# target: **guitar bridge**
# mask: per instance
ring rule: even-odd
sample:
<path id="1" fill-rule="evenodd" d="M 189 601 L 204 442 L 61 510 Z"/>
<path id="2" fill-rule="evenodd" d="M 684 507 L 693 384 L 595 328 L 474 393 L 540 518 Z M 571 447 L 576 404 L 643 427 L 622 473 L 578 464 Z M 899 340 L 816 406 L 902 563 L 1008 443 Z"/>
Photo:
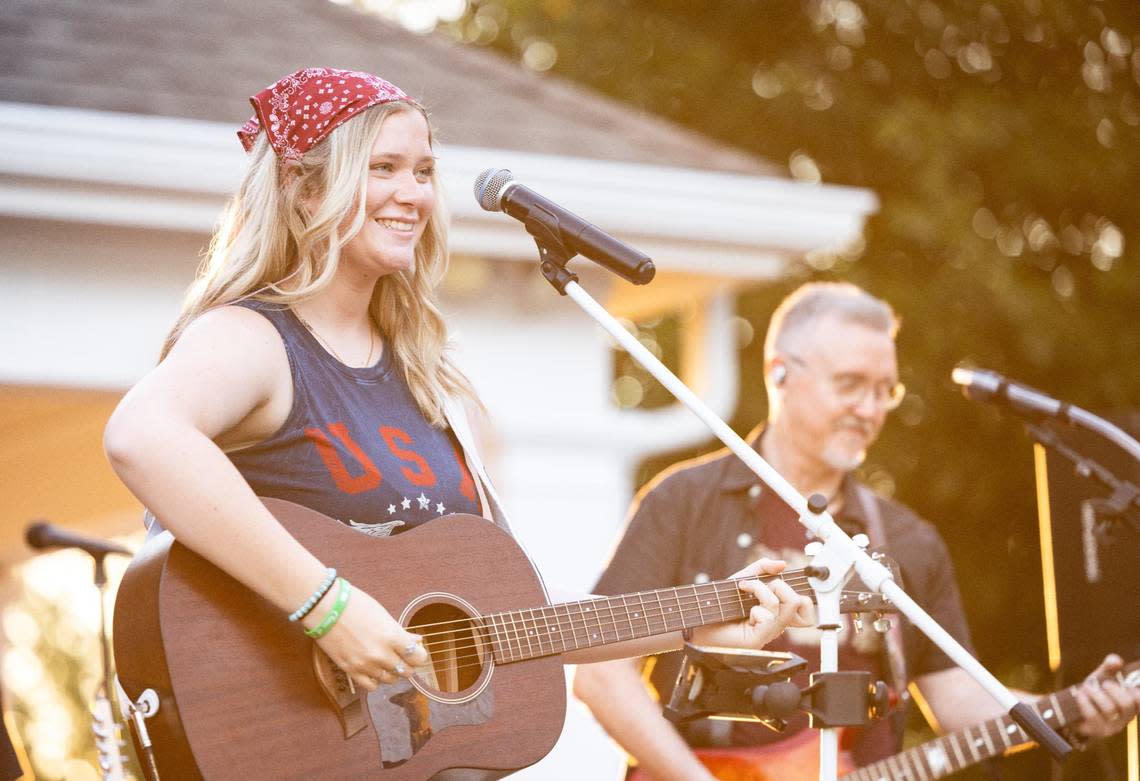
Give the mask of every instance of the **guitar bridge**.
<path id="1" fill-rule="evenodd" d="M 322 690 L 331 703 L 341 724 L 345 739 L 351 738 L 371 723 L 366 701 L 366 692 L 357 690 L 348 675 L 331 660 L 317 645 L 313 644 L 313 665 L 317 680 Z"/>

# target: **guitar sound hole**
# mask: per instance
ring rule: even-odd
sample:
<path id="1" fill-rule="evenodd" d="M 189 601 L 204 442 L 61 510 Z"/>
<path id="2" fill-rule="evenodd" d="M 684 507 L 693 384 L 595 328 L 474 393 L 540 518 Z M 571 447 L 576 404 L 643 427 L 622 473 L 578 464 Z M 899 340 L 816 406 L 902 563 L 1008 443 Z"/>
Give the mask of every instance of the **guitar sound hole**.
<path id="1" fill-rule="evenodd" d="M 479 628 L 461 608 L 447 603 L 434 603 L 422 607 L 412 615 L 407 629 L 421 635 L 430 659 L 429 663 L 416 668 L 416 677 L 426 686 L 444 694 L 459 694 L 474 685 L 481 675 L 485 662 L 485 649 L 479 635 Z"/>

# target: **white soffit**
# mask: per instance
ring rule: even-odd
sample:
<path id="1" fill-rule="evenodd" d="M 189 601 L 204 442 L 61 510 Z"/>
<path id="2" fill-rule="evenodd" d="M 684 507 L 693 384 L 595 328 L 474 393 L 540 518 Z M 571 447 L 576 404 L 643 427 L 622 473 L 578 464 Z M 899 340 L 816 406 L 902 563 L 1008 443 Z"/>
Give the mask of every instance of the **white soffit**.
<path id="1" fill-rule="evenodd" d="M 454 145 L 439 149 L 441 174 L 452 219 L 452 250 L 458 253 L 512 260 L 530 260 L 535 254 L 533 242 L 517 222 L 501 214 L 482 211 L 471 194 L 477 173 L 489 167 L 509 167 L 519 181 L 652 255 L 662 270 L 751 278 L 771 276 L 788 256 L 853 242 L 878 203 L 871 192 L 856 188 L 805 184 L 778 178 L 525 153 Z M 232 126 L 215 122 L 0 102 L 0 215 L 210 233 L 226 198 L 240 182 L 245 159 Z"/>

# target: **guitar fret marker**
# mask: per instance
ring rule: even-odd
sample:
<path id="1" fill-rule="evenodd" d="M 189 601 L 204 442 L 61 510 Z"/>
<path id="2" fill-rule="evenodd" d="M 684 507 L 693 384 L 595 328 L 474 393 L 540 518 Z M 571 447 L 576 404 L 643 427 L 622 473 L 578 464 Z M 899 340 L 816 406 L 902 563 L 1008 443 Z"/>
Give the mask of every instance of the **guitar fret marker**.
<path id="1" fill-rule="evenodd" d="M 964 733 L 967 741 L 967 746 L 973 755 L 975 760 L 980 760 L 982 756 L 977 749 L 984 748 L 984 742 L 979 738 L 972 738 L 970 732 L 970 728 L 967 728 Z"/>
<path id="2" fill-rule="evenodd" d="M 1046 719 L 1052 718 L 1054 714 L 1054 710 L 1051 708 L 1047 708 L 1041 715 Z"/>
<path id="3" fill-rule="evenodd" d="M 937 776 L 950 769 L 951 765 L 948 757 L 943 747 L 940 745 L 934 744 L 926 752 L 926 762 L 930 767 L 932 772 Z"/>
<path id="4" fill-rule="evenodd" d="M 1056 696 L 1056 692 L 1049 695 L 1048 699 L 1057 713 L 1063 727 L 1066 720 L 1064 716 L 1064 711 L 1059 702 Z"/>

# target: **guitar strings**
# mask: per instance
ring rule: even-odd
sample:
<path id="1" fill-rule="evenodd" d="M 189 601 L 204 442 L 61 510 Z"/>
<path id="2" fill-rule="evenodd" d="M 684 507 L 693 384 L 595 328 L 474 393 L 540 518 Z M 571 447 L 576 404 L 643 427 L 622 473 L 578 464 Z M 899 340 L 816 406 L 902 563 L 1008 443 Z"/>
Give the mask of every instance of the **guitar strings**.
<path id="1" fill-rule="evenodd" d="M 571 617 L 571 606 L 577 607 L 577 617 L 587 618 L 586 612 L 602 615 L 607 609 L 611 614 L 616 610 L 631 610 L 625 599 L 632 596 L 639 596 L 639 605 L 645 606 L 646 602 L 642 597 L 648 594 L 651 598 L 648 604 L 662 609 L 664 605 L 657 592 L 636 592 L 622 597 L 600 597 L 537 607 L 503 611 L 476 617 L 487 620 L 499 617 L 505 627 L 508 621 L 517 622 L 509 617 L 513 614 L 518 615 L 520 620 L 525 621 L 528 617 L 523 613 L 530 613 L 529 620 L 536 621 L 535 614 L 549 609 L 555 612 L 554 619 L 559 618 L 557 608 L 564 607 L 566 616 Z M 667 600 L 667 604 L 682 610 L 690 609 L 709 597 L 715 597 L 720 604 L 722 597 L 735 596 L 742 593 L 735 585 L 736 581 L 721 581 L 714 584 L 700 584 L 706 588 L 704 593 L 677 594 Z M 436 634 L 444 634 L 452 630 L 424 633 L 421 629 L 451 625 L 465 625 L 471 621 L 472 616 L 419 625 L 413 628 L 415 632 L 426 638 Z M 796 589 L 800 583 L 789 583 L 795 593 L 806 596 L 810 592 Z M 615 599 L 622 599 L 623 605 L 614 605 Z M 746 599 L 755 601 L 755 597 L 749 594 Z M 682 586 L 677 589 L 694 588 L 693 586 Z M 543 621 L 550 621 L 544 614 Z M 726 585 L 730 589 L 721 591 Z M 708 586 L 714 587 L 710 592 Z"/>
<path id="2" fill-rule="evenodd" d="M 754 576 L 749 577 L 734 578 L 703 584 L 689 584 L 670 588 L 640 592 L 624 595 L 626 598 L 636 596 L 654 595 L 667 591 L 677 592 L 682 589 L 707 589 L 711 586 L 715 589 L 728 585 L 734 585 L 742 581 L 755 580 Z M 804 575 L 804 569 L 788 570 L 780 575 L 760 579 L 766 584 L 776 580 L 781 580 L 789 584 L 794 590 L 805 583 L 810 582 L 808 576 Z M 511 612 L 534 611 L 552 608 L 562 605 L 580 605 L 592 602 L 609 601 L 621 598 L 623 596 L 611 597 L 600 596 L 596 598 L 523 609 L 516 611 L 502 611 L 497 615 Z M 418 625 L 423 628 L 463 623 L 470 619 L 455 619 Z M 796 591 L 802 595 L 814 595 L 814 591 L 809 589 Z M 857 593 L 862 592 L 843 591 L 844 594 Z M 695 592 L 691 596 L 697 596 Z"/>
<path id="3" fill-rule="evenodd" d="M 423 634 L 425 638 L 440 637 L 467 630 L 472 626 L 483 630 L 487 633 L 514 639 L 527 636 L 532 628 L 557 626 L 561 630 L 569 626 L 571 630 L 590 627 L 593 623 L 604 629 L 604 624 L 630 623 L 644 621 L 649 625 L 649 619 L 663 619 L 668 614 L 673 614 L 673 609 L 666 610 L 661 606 L 653 606 L 648 609 L 631 612 L 628 607 L 623 610 L 610 610 L 608 618 L 605 611 L 547 616 L 522 616 L 517 620 L 502 619 L 502 614 L 479 616 L 451 622 L 461 624 L 453 629 Z M 704 621 L 704 608 L 697 604 L 700 600 L 676 603 L 676 614 L 682 616 L 687 611 L 698 610 L 699 622 L 696 626 L 742 619 L 746 616 L 724 616 L 724 603 L 718 602 L 716 609 L 723 615 L 712 621 Z M 760 603 L 751 597 L 743 602 L 738 600 L 730 605 L 748 609 Z M 489 620 L 499 616 L 501 620 L 497 625 Z M 424 643 L 426 649 L 432 647 L 432 642 Z M 861 592 L 843 592 L 847 594 L 857 594 Z"/>
<path id="4" fill-rule="evenodd" d="M 490 656 L 493 661 L 499 664 L 508 664 L 576 650 L 580 647 L 592 647 L 591 644 L 569 648 L 563 642 L 563 648 L 557 649 L 554 637 L 548 641 L 551 645 L 549 652 L 543 645 L 545 637 L 537 635 L 527 641 L 527 649 L 524 649 L 521 642 L 517 643 L 520 656 L 514 659 L 495 659 L 494 641 L 490 635 L 491 631 L 487 626 L 473 627 L 472 638 L 474 642 L 463 641 L 454 645 L 450 650 L 453 655 L 445 660 L 450 670 L 455 671 L 485 667 L 484 657 Z M 611 628 L 617 635 L 614 639 L 605 638 L 606 627 L 599 627 L 604 641 L 600 645 L 634 638 L 621 638 L 619 627 L 615 626 Z M 511 633 L 505 632 L 510 640 L 518 641 L 520 637 L 526 637 L 519 632 Z M 430 669 L 434 666 L 430 662 L 413 669 Z M 448 646 L 449 642 L 436 643 L 437 653 L 439 645 Z M 539 653 L 534 653 L 534 647 L 537 643 Z M 477 660 L 471 663 L 466 660 Z M 715 621 L 708 623 L 720 623 Z"/>
<path id="5" fill-rule="evenodd" d="M 452 652 L 476 649 L 475 653 L 453 657 L 452 662 L 472 658 L 482 658 L 483 654 L 478 649 L 484 645 L 490 645 L 493 653 L 495 639 L 500 639 L 500 643 L 505 645 L 516 644 L 520 654 L 524 653 L 522 641 L 526 641 L 528 653 L 532 654 L 536 643 L 540 652 L 537 657 L 572 650 L 565 645 L 564 635 L 532 634 L 538 628 L 539 622 L 532 614 L 530 621 L 534 629 L 528 628 L 526 617 L 521 619 L 522 627 L 516 622 L 509 624 L 504 621 L 501 625 L 487 624 L 474 624 L 468 620 L 462 623 L 472 623 L 472 642 L 465 639 L 458 644 L 453 640 L 444 640 L 434 643 L 425 643 L 425 648 L 433 648 L 438 650 L 440 646 L 448 647 Z M 632 615 L 627 611 L 623 618 L 612 612 L 608 622 L 612 627 L 606 627 L 607 621 L 603 613 L 595 611 L 597 627 L 600 631 L 605 643 L 620 641 L 624 639 L 634 639 L 636 633 L 629 638 L 621 638 L 622 629 L 618 626 L 618 622 L 628 622 L 632 631 Z M 547 617 L 543 618 L 546 628 L 556 624 L 559 632 L 565 632 L 568 625 L 571 634 L 576 636 L 577 630 L 588 628 L 590 617 L 584 614 L 579 614 L 580 622 L 575 621 L 575 616 L 567 614 L 568 621 L 563 621 L 561 616 L 554 616 L 557 620 L 553 622 Z M 705 621 L 703 611 L 695 600 L 684 604 L 678 603 L 677 608 L 680 614 L 695 609 L 702 610 L 699 625 L 722 622 L 721 620 Z M 638 622 L 644 620 L 649 626 L 649 619 L 656 618 L 664 621 L 665 611 L 657 609 L 639 611 Z M 616 636 L 612 641 L 605 635 L 612 628 Z M 452 634 L 450 631 L 433 633 L 426 636 L 436 636 Z M 749 608 L 757 603 L 754 597 L 748 596 Z M 556 639 L 564 645 L 560 651 L 555 646 Z M 551 651 L 547 651 L 543 645 L 548 642 L 551 646 Z M 844 594 L 858 594 L 863 592 L 845 591 Z M 725 621 L 734 620 L 722 615 L 721 619 Z M 651 632 L 651 634 L 661 634 L 665 632 Z M 723 613 L 723 608 L 718 605 L 718 609 Z M 475 639 L 474 635 L 479 635 L 481 639 Z"/>
<path id="6" fill-rule="evenodd" d="M 553 654 L 576 649 L 566 647 L 564 638 L 568 627 L 571 634 L 576 635 L 577 630 L 591 627 L 588 616 L 580 615 L 581 621 L 575 621 L 573 616 L 567 616 L 570 620 L 564 622 L 560 616 L 556 622 L 546 621 L 546 626 L 557 625 L 560 634 L 531 634 L 525 625 L 521 628 L 517 625 L 503 625 L 477 624 L 471 621 L 471 626 L 456 631 L 470 630 L 474 643 L 464 639 L 458 644 L 453 640 L 443 640 L 424 644 L 427 650 L 437 650 L 443 647 L 466 651 L 488 645 L 493 649 L 495 640 L 500 639 L 500 645 L 516 644 L 521 654 L 524 640 L 531 653 L 536 643 L 541 651 L 539 656 L 548 654 L 543 645 L 550 642 Z M 603 644 L 637 638 L 636 633 L 629 638 L 622 638 L 619 623 L 630 623 L 632 632 L 632 619 L 629 614 L 623 618 L 616 615 L 611 616 L 606 627 L 607 620 L 599 614 L 596 624 L 604 640 Z M 645 611 L 636 621 L 645 621 L 650 626 L 649 618 L 664 620 L 664 612 Z M 719 623 L 743 619 L 724 617 L 711 621 L 704 621 L 703 613 L 695 626 Z M 693 604 L 678 608 L 680 613 L 697 609 Z M 655 635 L 675 631 L 665 627 L 662 631 L 649 633 Z M 554 650 L 555 641 L 564 645 L 562 651 Z M 611 640 L 605 634 L 611 630 L 617 636 Z M 453 632 L 437 632 L 429 636 L 436 637 Z M 531 622 L 537 630 L 538 621 L 531 618 Z M 481 653 L 475 653 L 474 657 L 482 657 Z M 470 655 L 458 658 L 472 658 Z M 480 639 L 475 639 L 476 634 Z"/>
<path id="7" fill-rule="evenodd" d="M 809 581 L 805 568 L 786 571 L 777 575 L 756 577 L 752 576 L 732 578 L 700 584 L 688 584 L 615 596 L 599 596 L 593 599 L 587 599 L 557 604 L 561 605 L 582 604 L 590 602 L 610 600 L 641 595 L 653 595 L 663 592 L 672 591 L 677 592 L 683 589 L 718 589 L 723 586 L 750 580 L 760 580 L 766 584 L 776 580 L 783 580 L 794 587 Z M 419 625 L 423 627 L 437 626 L 453 623 L 461 623 L 469 619 L 452 619 L 450 620 Z M 555 607 L 553 604 L 531 608 L 521 608 L 517 612 Z M 504 613 L 517 611 L 500 611 Z"/>
<path id="8" fill-rule="evenodd" d="M 488 629 L 512 637 L 520 637 L 527 631 L 528 621 L 536 628 L 540 622 L 547 626 L 553 623 L 561 627 L 575 627 L 574 619 L 581 619 L 583 628 L 592 615 L 598 616 L 598 622 L 604 622 L 606 611 L 610 614 L 609 622 L 613 623 L 624 613 L 623 621 L 630 621 L 633 611 L 629 604 L 613 605 L 607 597 L 538 608 L 529 608 L 518 611 L 508 611 L 414 626 L 410 629 L 425 638 L 448 634 L 465 628 L 476 619 L 480 619 Z M 739 596 L 742 592 L 735 588 L 723 592 L 719 586 L 715 593 L 693 594 L 666 602 L 639 600 L 638 620 L 661 617 L 675 608 L 679 612 L 696 609 L 702 610 L 701 603 L 708 603 L 711 596 L 717 600 L 717 608 L 723 612 L 724 598 L 728 599 L 730 604 L 749 602 L 748 608 L 759 604 L 753 595 Z M 424 628 L 447 626 L 453 627 L 442 631 L 422 632 Z M 860 595 L 864 592 L 844 590 L 842 596 Z M 796 590 L 797 595 L 807 596 L 815 592 Z M 557 606 L 565 607 L 564 615 L 558 614 Z M 554 610 L 553 617 L 545 613 L 546 609 Z M 570 605 L 577 605 L 577 611 L 571 612 Z M 593 610 L 595 601 L 603 604 Z M 521 622 L 523 630 L 517 629 Z M 865 612 L 874 612 L 871 607 Z M 498 625 L 493 621 L 499 619 Z"/>

